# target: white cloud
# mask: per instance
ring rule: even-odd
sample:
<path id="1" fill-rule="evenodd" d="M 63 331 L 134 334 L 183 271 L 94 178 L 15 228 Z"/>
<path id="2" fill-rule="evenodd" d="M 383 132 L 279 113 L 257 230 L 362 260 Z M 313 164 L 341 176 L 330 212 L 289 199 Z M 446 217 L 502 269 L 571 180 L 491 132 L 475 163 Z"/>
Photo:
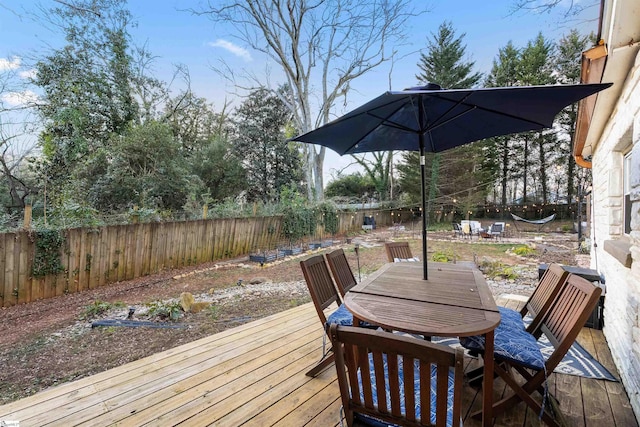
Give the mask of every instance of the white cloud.
<path id="1" fill-rule="evenodd" d="M 6 58 L 0 58 L 0 71 L 14 70 L 15 69 L 19 68 L 21 64 L 21 58 L 15 56 L 10 59 Z"/>
<path id="2" fill-rule="evenodd" d="M 36 69 L 31 69 L 27 70 L 21 71 L 19 73 L 20 78 L 24 79 L 35 78 L 36 76 Z"/>
<path id="3" fill-rule="evenodd" d="M 209 46 L 215 47 L 219 47 L 231 53 L 236 56 L 242 58 L 246 62 L 251 62 L 252 58 L 249 52 L 245 49 L 241 47 L 234 44 L 234 43 L 221 39 L 219 39 L 214 42 L 209 42 Z"/>
<path id="4" fill-rule="evenodd" d="M 2 95 L 2 100 L 8 104 L 12 106 L 17 106 L 34 103 L 38 100 L 38 96 L 35 92 L 28 90 L 20 92 L 8 92 Z"/>

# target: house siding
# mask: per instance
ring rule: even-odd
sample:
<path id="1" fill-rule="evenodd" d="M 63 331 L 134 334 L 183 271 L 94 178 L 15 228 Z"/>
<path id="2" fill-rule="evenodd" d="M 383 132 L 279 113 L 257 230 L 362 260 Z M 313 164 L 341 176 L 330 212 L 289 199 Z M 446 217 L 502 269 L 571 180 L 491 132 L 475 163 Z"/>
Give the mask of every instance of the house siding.
<path id="1" fill-rule="evenodd" d="M 593 211 L 592 268 L 597 268 L 606 279 L 606 295 L 604 311 L 604 333 L 636 416 L 640 419 L 640 54 L 625 82 L 622 94 L 605 128 L 593 156 Z M 632 208 L 631 233 L 624 236 L 623 187 L 623 156 L 631 150 L 631 175 L 630 179 Z M 604 241 L 623 239 L 629 242 L 632 259 L 631 269 L 626 267 L 604 249 Z"/>

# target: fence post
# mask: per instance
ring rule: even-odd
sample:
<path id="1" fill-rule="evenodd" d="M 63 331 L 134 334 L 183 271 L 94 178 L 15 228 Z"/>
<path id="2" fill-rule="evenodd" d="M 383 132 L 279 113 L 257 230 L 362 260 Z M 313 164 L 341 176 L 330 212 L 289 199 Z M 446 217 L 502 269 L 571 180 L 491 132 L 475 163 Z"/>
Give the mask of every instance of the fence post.
<path id="1" fill-rule="evenodd" d="M 32 206 L 30 205 L 26 205 L 24 209 L 24 213 L 23 226 L 24 229 L 28 229 L 31 227 L 32 213 Z"/>

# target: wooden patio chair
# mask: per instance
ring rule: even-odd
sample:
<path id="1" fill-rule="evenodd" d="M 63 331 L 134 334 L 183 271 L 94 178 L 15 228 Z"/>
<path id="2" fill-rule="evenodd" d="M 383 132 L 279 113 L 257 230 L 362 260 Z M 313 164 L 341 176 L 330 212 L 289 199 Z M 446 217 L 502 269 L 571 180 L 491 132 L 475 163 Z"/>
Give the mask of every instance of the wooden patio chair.
<path id="1" fill-rule="evenodd" d="M 569 273 L 560 264 L 551 264 L 547 269 L 533 292 L 525 304 L 519 312 L 515 310 L 504 307 L 498 307 L 502 318 L 500 327 L 504 328 L 507 327 L 513 328 L 526 329 L 523 320 L 527 314 L 531 320 L 526 330 L 537 338 L 539 338 L 541 334 L 539 327 L 545 316 L 550 309 L 556 297 L 566 283 Z"/>
<path id="2" fill-rule="evenodd" d="M 550 264 L 541 278 L 536 288 L 519 313 L 522 318 L 528 315 L 532 319 L 531 323 L 527 326 L 526 330 L 538 338 L 541 334 L 539 327 L 546 314 L 550 309 L 554 300 L 568 279 L 569 273 L 560 264 Z"/>
<path id="3" fill-rule="evenodd" d="M 348 426 L 354 426 L 354 419 L 362 423 L 380 426 L 389 424 L 407 426 L 457 426 L 461 425 L 461 398 L 463 379 L 463 352 L 461 348 L 454 349 L 424 341 L 379 330 L 375 331 L 358 328 L 331 325 L 329 333 L 335 350 L 336 369 L 344 413 Z"/>
<path id="4" fill-rule="evenodd" d="M 558 264 L 551 264 L 547 269 L 541 278 L 536 288 L 520 311 L 500 306 L 498 308 L 501 315 L 501 323 L 496 330 L 515 329 L 523 330 L 525 327 L 523 320 L 527 315 L 532 319 L 528 326 L 526 326 L 526 331 L 532 334 L 537 339 L 542 333 L 539 327 L 546 314 L 550 310 L 551 305 L 562 288 L 566 283 L 569 273 Z M 473 354 L 478 352 L 478 343 L 482 344 L 481 349 L 484 349 L 484 336 L 473 337 L 472 343 L 465 339 L 461 339 L 461 344 L 469 349 Z M 479 367 L 466 373 L 471 385 L 477 385 L 481 384 L 483 368 Z"/>
<path id="5" fill-rule="evenodd" d="M 539 326 L 540 331 L 546 336 L 554 347 L 554 351 L 545 359 L 541 352 L 534 335 L 526 331 L 496 329 L 495 334 L 494 371 L 514 392 L 493 405 L 493 413 L 496 417 L 522 400 L 550 426 L 558 426 L 562 425 L 549 413 L 548 406 L 554 403 L 553 398 L 549 396 L 545 385 L 547 376 L 551 374 L 564 357 L 597 304 L 602 289 L 577 275 L 569 274 L 566 283 L 553 301 L 550 309 L 543 319 Z M 562 416 L 557 405 L 553 405 L 553 412 L 557 412 L 557 418 Z M 542 395 L 541 401 L 533 397 L 536 391 Z M 482 414 L 476 413 L 473 417 L 478 417 Z"/>
<path id="6" fill-rule="evenodd" d="M 417 261 L 417 258 L 414 258 L 411 252 L 408 242 L 386 242 L 385 247 L 387 255 L 389 262 L 409 261 Z"/>
<path id="7" fill-rule="evenodd" d="M 348 291 L 357 284 L 355 277 L 349 265 L 343 249 L 338 249 L 326 254 L 327 263 L 335 280 L 340 296 L 343 298 Z"/>
<path id="8" fill-rule="evenodd" d="M 305 260 L 300 261 L 300 265 L 312 300 L 324 329 L 327 330 L 327 326 L 331 324 L 338 324 L 350 326 L 353 324 L 353 317 L 351 313 L 341 302 L 332 278 L 323 255 L 319 254 L 311 257 Z M 326 352 L 326 333 L 323 337 L 323 353 L 320 361 L 317 366 L 311 369 L 306 375 L 313 377 L 323 370 L 333 362 L 333 355 L 330 349 Z M 333 311 L 327 318 L 324 311 L 334 303 L 338 305 L 337 310 Z M 361 325 L 371 327 L 368 323 Z"/>

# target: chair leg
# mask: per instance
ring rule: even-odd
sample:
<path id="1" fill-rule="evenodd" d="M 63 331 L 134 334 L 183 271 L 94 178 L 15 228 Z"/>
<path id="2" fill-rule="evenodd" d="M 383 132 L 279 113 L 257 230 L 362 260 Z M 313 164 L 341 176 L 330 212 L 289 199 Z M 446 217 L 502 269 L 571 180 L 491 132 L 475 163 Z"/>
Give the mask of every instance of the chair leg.
<path id="1" fill-rule="evenodd" d="M 528 405 L 533 411 L 537 415 L 541 414 L 542 420 L 548 425 L 554 427 L 561 427 L 557 420 L 550 416 L 548 412 L 542 408 L 541 404 L 536 401 L 530 394 L 539 387 L 535 384 L 538 382 L 534 378 L 538 375 L 530 376 L 531 381 L 520 386 L 511 373 L 510 375 L 511 370 L 509 366 L 504 367 L 497 363 L 494 367 L 494 373 L 498 374 L 512 390 L 513 394 L 493 404 L 493 416 L 497 417 L 508 409 L 522 401 Z M 474 419 L 479 419 L 483 413 L 477 412 L 471 415 Z M 559 415 L 558 418 L 562 420 L 563 416 Z"/>
<path id="2" fill-rule="evenodd" d="M 306 373 L 307 376 L 314 377 L 334 362 L 335 357 L 333 352 L 331 352 L 316 365 L 316 366 Z"/>

